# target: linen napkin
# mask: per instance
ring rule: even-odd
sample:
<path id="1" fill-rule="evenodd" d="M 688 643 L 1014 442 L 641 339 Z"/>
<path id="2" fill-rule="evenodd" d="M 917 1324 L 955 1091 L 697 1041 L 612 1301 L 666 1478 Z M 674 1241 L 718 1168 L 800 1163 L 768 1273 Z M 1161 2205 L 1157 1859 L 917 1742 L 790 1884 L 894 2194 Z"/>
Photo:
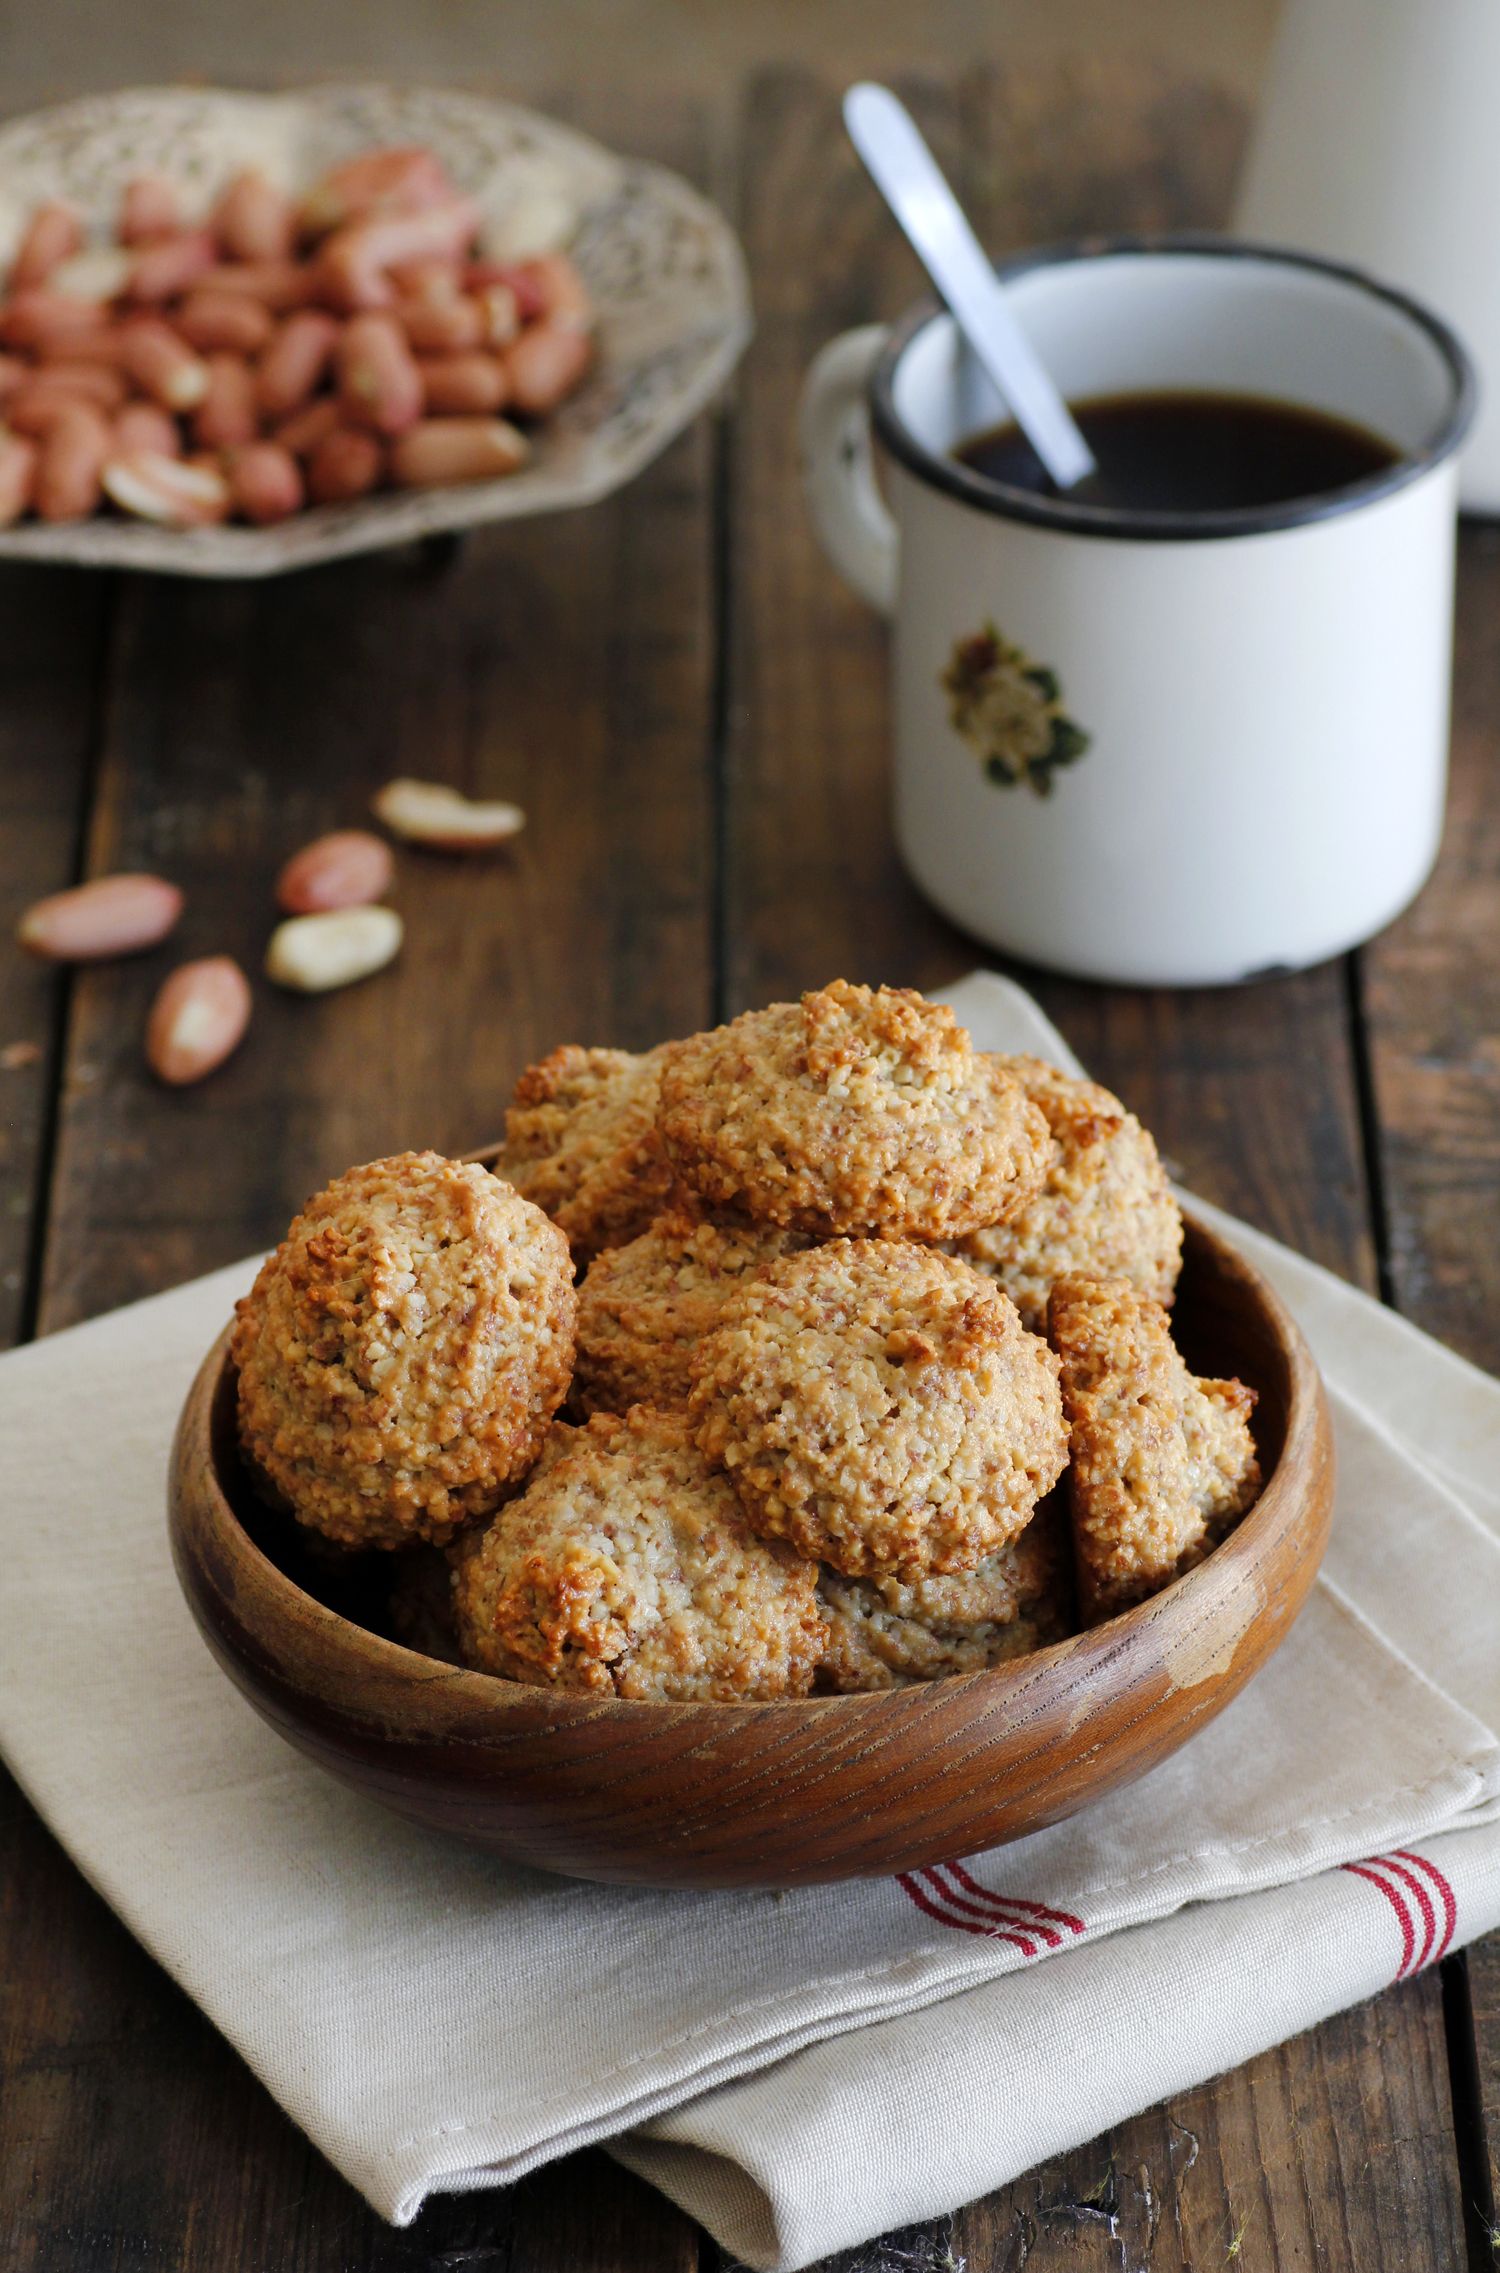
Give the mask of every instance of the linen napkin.
<path id="1" fill-rule="evenodd" d="M 1500 1911 L 1500 1660 L 1488 1632 L 1500 1569 L 1500 1501 L 1474 1489 L 1500 1449 L 1500 1388 L 1316 1269 L 1233 1226 L 1296 1307 L 1334 1387 L 1342 1480 L 1328 1568 L 1285 1648 L 1218 1721 L 1136 1787 L 1017 1846 L 902 1879 L 773 1895 L 598 1888 L 509 1867 L 392 1820 L 289 1752 L 217 1673 L 174 1587 L 162 1519 L 170 1430 L 195 1366 L 254 1270 L 249 1262 L 0 1360 L 0 1751 L 88 1877 L 237 2047 L 285 2108 L 384 2216 L 405 2224 L 431 2190 L 492 2186 L 588 2141 L 608 2139 L 754 2266 L 794 2268 L 830 2248 L 969 2197 L 1125 2112 L 1239 2059 L 1494 1923 Z M 979 1043 L 1071 1060 L 1034 1005 L 1006 982 L 978 976 L 951 997 Z M 942 2110 L 963 2083 L 984 2119 L 966 2134 Z"/>

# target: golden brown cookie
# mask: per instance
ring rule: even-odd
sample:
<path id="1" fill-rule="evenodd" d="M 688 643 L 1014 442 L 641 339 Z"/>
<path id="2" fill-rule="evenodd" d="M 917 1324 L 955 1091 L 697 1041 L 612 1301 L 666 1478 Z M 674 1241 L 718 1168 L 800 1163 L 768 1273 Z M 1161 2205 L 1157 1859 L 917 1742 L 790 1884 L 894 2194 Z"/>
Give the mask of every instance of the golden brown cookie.
<path id="1" fill-rule="evenodd" d="M 636 1407 L 628 1416 L 599 1415 L 577 1430 L 557 1428 L 557 1448 L 536 1478 L 459 1561 L 453 1598 L 460 1645 L 471 1666 L 516 1680 L 638 1699 L 681 1701 L 772 1699 L 807 1695 L 825 1638 L 813 1565 L 751 1532 L 726 1481 L 707 1470 L 683 1417 Z"/>
<path id="2" fill-rule="evenodd" d="M 645 1230 L 671 1197 L 675 1179 L 662 1151 L 656 1127 L 662 1048 L 638 1056 L 619 1050 L 564 1045 L 521 1074 L 507 1118 L 505 1150 L 497 1171 L 562 1227 L 580 1266 L 601 1251 L 626 1242 Z"/>
<path id="3" fill-rule="evenodd" d="M 934 1240 L 1000 1222 L 1040 1186 L 1052 1148 L 1044 1120 L 999 1060 L 977 1054 L 951 1012 L 908 990 L 873 989 L 838 981 L 796 1002 L 747 1013 L 729 1025 L 668 1046 L 661 1076 L 660 1129 L 665 1147 L 686 1184 L 715 1208 L 735 1210 L 818 1237 L 866 1232 Z"/>
<path id="4" fill-rule="evenodd" d="M 1108 1089 L 1064 1074 L 1035 1057 L 1015 1056 L 1001 1059 L 1046 1118 L 1055 1149 L 1042 1186 L 1007 1221 L 963 1235 L 952 1249 L 1002 1284 L 1033 1331 L 1045 1331 L 1047 1299 L 1054 1279 L 1069 1272 L 1124 1279 L 1145 1296 L 1169 1306 L 1180 1266 L 1182 1221 L 1151 1135 Z"/>
<path id="5" fill-rule="evenodd" d="M 575 1301 L 567 1243 L 547 1217 L 486 1170 L 428 1153 L 405 1153 L 354 1168 L 309 1201 L 238 1306 L 233 1338 L 241 1444 L 255 1472 L 304 1525 L 347 1546 L 395 1547 L 416 1539 L 443 1541 L 462 1523 L 496 1508 L 512 1481 L 527 1472 L 568 1385 L 573 1360 Z"/>
<path id="6" fill-rule="evenodd" d="M 818 1673 L 818 1686 L 846 1693 L 881 1689 L 982 1670 L 1034 1650 L 1067 1633 L 1066 1588 L 1056 1524 L 1040 1509 L 1016 1542 L 968 1572 L 904 1582 L 889 1575 L 854 1581 L 825 1566 L 818 1585 L 830 1632 Z"/>
<path id="7" fill-rule="evenodd" d="M 691 1359 L 698 1344 L 717 1323 L 725 1300 L 745 1281 L 778 1257 L 806 1244 L 800 1234 L 774 1226 L 711 1220 L 680 1208 L 661 1216 L 644 1235 L 595 1257 L 579 1289 L 578 1348 L 573 1397 L 584 1411 L 626 1411 L 637 1402 L 665 1408 L 685 1406 L 691 1382 Z"/>
<path id="8" fill-rule="evenodd" d="M 891 1571 L 906 1579 L 971 1569 L 1012 1542 L 1063 1470 L 1067 1448 L 1054 1357 L 1044 1342 L 1026 1331 L 1008 1297 L 964 1262 L 909 1241 L 839 1240 L 775 1262 L 725 1303 L 719 1325 L 697 1354 L 691 1407 L 710 1464 L 726 1470 L 754 1526 L 851 1576 Z"/>
<path id="9" fill-rule="evenodd" d="M 1167 1312 L 1125 1282 L 1077 1276 L 1058 1278 L 1049 1301 L 1049 1335 L 1061 1361 L 1062 1393 L 1070 1430 L 1069 1490 L 1082 1614 L 1091 1623 L 1159 1591 L 1208 1552 L 1253 1502 L 1262 1481 L 1249 1424 L 1255 1393 L 1240 1382 L 1195 1378 L 1172 1342 Z"/>

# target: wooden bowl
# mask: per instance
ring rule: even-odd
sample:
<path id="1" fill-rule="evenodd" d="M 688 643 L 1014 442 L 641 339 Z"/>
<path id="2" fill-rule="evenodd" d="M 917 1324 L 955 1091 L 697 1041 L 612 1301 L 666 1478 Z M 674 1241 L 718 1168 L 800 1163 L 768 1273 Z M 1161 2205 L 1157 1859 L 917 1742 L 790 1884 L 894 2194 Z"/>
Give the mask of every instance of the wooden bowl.
<path id="1" fill-rule="evenodd" d="M 257 1710 L 283 1737 L 346 1783 L 411 1819 L 535 1867 L 597 1880 L 680 1886 L 783 1886 L 887 1874 L 985 1850 L 1064 1818 L 1162 1761 L 1227 1705 L 1281 1643 L 1311 1587 L 1325 1545 L 1334 1488 L 1331 1431 L 1321 1379 L 1301 1334 L 1269 1286 L 1235 1249 L 1190 1216 L 1176 1314 L 1178 1337 L 1196 1371 L 1243 1378 L 1260 1392 L 1254 1423 L 1266 1484 L 1254 1508 L 1220 1547 L 1162 1594 L 1090 1631 L 993 1670 L 880 1693 L 758 1704 L 663 1704 L 604 1699 L 444 1669 L 332 1609 L 290 1526 L 257 1503 L 238 1460 L 227 1334 L 212 1349 L 188 1397 L 174 1444 L 169 1495 L 172 1548 L 181 1585 L 212 1652 Z"/>

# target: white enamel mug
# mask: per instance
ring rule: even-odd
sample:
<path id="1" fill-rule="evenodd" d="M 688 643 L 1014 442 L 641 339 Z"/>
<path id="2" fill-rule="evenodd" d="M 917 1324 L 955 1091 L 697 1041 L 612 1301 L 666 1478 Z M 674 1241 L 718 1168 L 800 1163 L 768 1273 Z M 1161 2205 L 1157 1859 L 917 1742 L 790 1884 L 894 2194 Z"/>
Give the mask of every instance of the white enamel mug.
<path id="1" fill-rule="evenodd" d="M 847 333 L 815 360 L 803 397 L 802 440 L 807 495 L 826 550 L 854 589 L 893 618 L 895 822 L 900 851 L 916 882 L 947 916 L 999 949 L 1074 975 L 1133 984 L 1216 985 L 1316 963 L 1371 936 L 1409 903 L 1431 870 L 1441 830 L 1446 783 L 1457 450 L 1473 411 L 1473 382 L 1465 352 L 1447 326 L 1402 294 L 1325 260 L 1218 239 L 1178 237 L 1065 246 L 1001 264 L 1019 318 L 1069 399 L 1174 388 L 1267 397 L 1330 412 L 1375 431 L 1399 453 L 1393 466 L 1346 488 L 1268 508 L 1184 515 L 1131 512 L 1013 489 L 972 472 L 950 453 L 1005 413 L 944 312 L 926 306 L 895 326 Z M 889 508 L 876 483 L 872 431 L 888 464 Z"/>

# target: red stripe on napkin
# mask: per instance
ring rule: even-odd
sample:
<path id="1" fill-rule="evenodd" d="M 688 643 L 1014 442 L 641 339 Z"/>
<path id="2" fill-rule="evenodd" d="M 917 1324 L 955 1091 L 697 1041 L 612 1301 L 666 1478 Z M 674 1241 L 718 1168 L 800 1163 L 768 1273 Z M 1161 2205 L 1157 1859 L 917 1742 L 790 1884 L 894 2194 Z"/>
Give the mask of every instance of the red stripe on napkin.
<path id="1" fill-rule="evenodd" d="M 1451 1945 L 1458 1921 L 1458 1904 L 1453 1888 L 1444 1874 L 1427 1858 L 1413 1851 L 1394 1850 L 1395 1856 L 1425 1873 L 1436 1887 L 1443 1905 L 1445 1921 L 1443 1935 L 1435 1953 L 1435 1961 L 1441 1960 Z"/>
<path id="2" fill-rule="evenodd" d="M 1399 1981 L 1408 1971 L 1415 1951 L 1415 1936 L 1411 1918 L 1400 1890 L 1368 1864 L 1351 1862 L 1340 1866 L 1345 1871 L 1367 1881 L 1378 1889 L 1396 1914 L 1402 1934 L 1402 1957 L 1394 1978 Z"/>
<path id="3" fill-rule="evenodd" d="M 1077 1916 L 1031 1899 L 1013 1896 L 996 1897 L 977 1883 L 960 1862 L 945 1866 L 965 1888 L 977 1895 L 987 1895 L 990 1900 L 1003 1900 L 1010 1909 L 1054 1922 L 1064 1927 L 1076 1936 L 1083 1936 L 1086 1931 L 1085 1922 Z"/>
<path id="4" fill-rule="evenodd" d="M 1422 1946 L 1411 1969 L 1415 1972 L 1424 1969 L 1432 1954 L 1437 1935 L 1437 1919 L 1432 1900 L 1422 1880 L 1401 1861 L 1396 1860 L 1389 1854 L 1374 1859 L 1379 1868 L 1389 1871 L 1411 1894 L 1422 1923 Z"/>
<path id="5" fill-rule="evenodd" d="M 1036 1944 L 1026 1937 L 989 1922 L 980 1923 L 957 1914 L 951 1914 L 937 1903 L 910 1873 L 901 1873 L 897 1881 L 910 1900 L 927 1915 L 946 1926 L 989 1938 L 997 1938 L 1012 1942 L 1028 1959 L 1036 1955 Z"/>

